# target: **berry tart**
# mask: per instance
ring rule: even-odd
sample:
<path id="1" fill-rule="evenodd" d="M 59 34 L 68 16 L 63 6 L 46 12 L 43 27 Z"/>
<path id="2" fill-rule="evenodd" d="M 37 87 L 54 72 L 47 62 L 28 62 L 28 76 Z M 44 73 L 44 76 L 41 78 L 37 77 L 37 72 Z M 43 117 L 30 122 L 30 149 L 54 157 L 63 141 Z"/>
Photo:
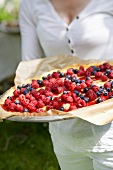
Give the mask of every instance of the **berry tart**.
<path id="1" fill-rule="evenodd" d="M 54 70 L 49 72 L 45 74 L 40 77 L 29 79 L 22 84 L 15 86 L 10 89 L 1 97 L 0 102 L 0 111 L 2 115 L 2 118 L 4 118 L 3 114 L 8 117 L 16 115 L 21 116 L 35 116 L 64 115 L 68 115 L 71 113 L 75 113 L 76 116 L 76 110 L 86 109 L 90 108 L 94 105 L 98 105 L 101 103 L 108 101 L 113 98 L 113 64 L 106 62 L 99 64 L 85 65 L 75 64 L 67 67 L 63 69 Z"/>

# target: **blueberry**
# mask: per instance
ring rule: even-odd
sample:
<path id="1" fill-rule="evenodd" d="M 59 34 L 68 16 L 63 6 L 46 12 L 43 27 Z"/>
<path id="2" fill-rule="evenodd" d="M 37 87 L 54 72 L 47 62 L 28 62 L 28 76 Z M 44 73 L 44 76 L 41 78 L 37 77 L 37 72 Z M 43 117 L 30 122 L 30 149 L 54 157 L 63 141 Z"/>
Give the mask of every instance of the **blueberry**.
<path id="1" fill-rule="evenodd" d="M 92 84 L 89 86 L 92 87 L 96 85 Z"/>
<path id="2" fill-rule="evenodd" d="M 98 68 L 95 66 L 90 66 L 95 70 Z"/>
<path id="3" fill-rule="evenodd" d="M 11 100 L 13 99 L 9 96 L 6 98 Z"/>
<path id="4" fill-rule="evenodd" d="M 94 74 L 98 71 L 94 70 L 92 71 L 92 75 L 96 75 Z"/>
<path id="5" fill-rule="evenodd" d="M 26 88 L 26 90 L 24 90 L 23 94 L 25 95 L 29 92 Z"/>
<path id="6" fill-rule="evenodd" d="M 15 100 L 14 103 L 16 104 L 20 104 L 20 101 L 19 100 Z"/>
<path id="7" fill-rule="evenodd" d="M 21 86 L 19 85 L 18 84 L 17 89 L 21 89 Z"/>
<path id="8" fill-rule="evenodd" d="M 103 102 L 103 99 L 102 98 L 98 98 L 97 101 L 97 103 Z"/>
<path id="9" fill-rule="evenodd" d="M 28 112 L 30 111 L 26 108 L 24 108 L 24 112 Z"/>
<path id="10" fill-rule="evenodd" d="M 47 79 L 47 77 L 43 76 L 42 79 L 43 80 Z"/>
<path id="11" fill-rule="evenodd" d="M 104 87 L 101 88 L 100 86 L 99 91 L 100 92 L 102 93 L 104 91 Z"/>
<path id="12" fill-rule="evenodd" d="M 59 109 L 59 110 L 64 111 L 64 107 L 62 105 Z"/>
<path id="13" fill-rule="evenodd" d="M 86 78 L 86 80 L 90 80 L 91 79 L 88 75 Z"/>
<path id="14" fill-rule="evenodd" d="M 26 84 L 22 84 L 22 88 L 26 88 L 28 86 Z"/>
<path id="15" fill-rule="evenodd" d="M 85 94 L 89 89 L 88 88 L 88 87 L 85 87 L 83 91 L 84 91 Z"/>
<path id="16" fill-rule="evenodd" d="M 70 75 L 66 75 L 66 79 L 69 79 L 70 81 L 71 77 Z"/>
<path id="17" fill-rule="evenodd" d="M 74 82 L 76 81 L 76 78 L 74 77 L 72 77 L 71 81 Z"/>
<path id="18" fill-rule="evenodd" d="M 48 97 L 51 101 L 52 100 L 52 96 L 47 96 L 47 99 Z"/>
<path id="19" fill-rule="evenodd" d="M 108 95 L 108 91 L 104 91 L 103 95 L 106 96 Z"/>
<path id="20" fill-rule="evenodd" d="M 39 85 L 43 85 L 43 82 L 41 80 L 37 80 L 37 81 Z"/>
<path id="21" fill-rule="evenodd" d="M 113 95 L 111 95 L 110 94 L 109 99 L 113 98 Z"/>
<path id="22" fill-rule="evenodd" d="M 80 80 L 80 83 L 85 83 L 85 80 Z"/>
<path id="23" fill-rule="evenodd" d="M 68 92 L 67 91 L 63 91 L 63 94 L 68 94 Z"/>
<path id="24" fill-rule="evenodd" d="M 78 73 L 78 69 L 74 69 L 74 74 L 77 74 Z"/>
<path id="25" fill-rule="evenodd" d="M 111 90 L 111 88 L 106 88 L 106 89 L 109 93 Z"/>
<path id="26" fill-rule="evenodd" d="M 112 71 L 109 69 L 107 69 L 106 72 L 108 74 Z"/>
<path id="27" fill-rule="evenodd" d="M 73 92 L 78 96 L 79 95 L 79 91 L 75 90 Z"/>
<path id="28" fill-rule="evenodd" d="M 84 97 L 84 101 L 87 103 L 89 100 L 87 97 Z"/>
<path id="29" fill-rule="evenodd" d="M 60 75 L 60 77 L 64 77 L 65 75 L 65 73 L 61 72 Z"/>
<path id="30" fill-rule="evenodd" d="M 98 91 L 96 93 L 97 96 L 100 96 L 102 93 Z"/>
<path id="31" fill-rule="evenodd" d="M 75 80 L 76 83 L 80 83 L 80 80 L 78 79 Z"/>
<path id="32" fill-rule="evenodd" d="M 78 96 L 82 99 L 84 99 L 84 95 L 83 96 L 82 94 Z"/>
<path id="33" fill-rule="evenodd" d="M 101 71 L 100 67 L 97 67 L 96 70 L 97 72 Z"/>

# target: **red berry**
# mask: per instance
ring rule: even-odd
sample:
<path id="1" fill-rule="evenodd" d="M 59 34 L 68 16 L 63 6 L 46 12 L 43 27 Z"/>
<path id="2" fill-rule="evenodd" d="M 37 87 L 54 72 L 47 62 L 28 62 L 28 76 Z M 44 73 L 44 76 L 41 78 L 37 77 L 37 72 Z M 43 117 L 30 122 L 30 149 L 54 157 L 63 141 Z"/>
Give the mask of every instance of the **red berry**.
<path id="1" fill-rule="evenodd" d="M 52 78 L 53 77 L 56 79 L 60 77 L 59 73 L 57 72 L 53 72 L 52 74 Z"/>
<path id="2" fill-rule="evenodd" d="M 31 84 L 34 89 L 35 89 L 39 88 L 39 84 L 38 84 L 37 80 L 32 80 Z"/>
<path id="3" fill-rule="evenodd" d="M 104 85 L 104 88 L 111 88 L 111 83 L 110 82 L 106 82 Z"/>
<path id="4" fill-rule="evenodd" d="M 71 68 L 70 67 L 67 71 L 67 75 L 73 75 L 74 73 L 73 69 Z"/>
<path id="5" fill-rule="evenodd" d="M 41 108 L 45 106 L 44 102 L 42 100 L 38 100 L 40 101 L 37 101 L 37 107 Z"/>
<path id="6" fill-rule="evenodd" d="M 4 103 L 5 105 L 9 105 L 9 103 L 13 102 L 11 100 L 7 98 Z"/>
<path id="7" fill-rule="evenodd" d="M 101 79 L 103 82 L 108 80 L 108 77 L 106 75 L 102 75 L 101 78 Z"/>
<path id="8" fill-rule="evenodd" d="M 25 99 L 20 101 L 23 106 L 27 106 L 29 103 L 29 99 Z"/>
<path id="9" fill-rule="evenodd" d="M 15 110 L 16 108 L 16 104 L 12 102 L 11 101 L 8 105 L 8 108 L 11 110 Z"/>
<path id="10" fill-rule="evenodd" d="M 90 88 L 86 94 L 90 101 L 92 101 L 96 99 L 97 97 L 97 96 L 93 90 L 91 89 Z"/>
<path id="11" fill-rule="evenodd" d="M 38 113 L 44 112 L 45 111 L 41 108 L 37 108 L 36 111 Z"/>
<path id="12" fill-rule="evenodd" d="M 100 78 L 102 76 L 102 72 L 96 72 L 95 75 L 96 78 Z"/>
<path id="13" fill-rule="evenodd" d="M 36 111 L 36 107 L 31 103 L 29 103 L 29 105 L 27 107 L 30 111 L 35 112 Z"/>
<path id="14" fill-rule="evenodd" d="M 15 97 L 18 97 L 20 94 L 20 89 L 18 89 L 13 92 L 13 93 Z"/>
<path id="15" fill-rule="evenodd" d="M 16 110 L 20 112 L 23 112 L 24 109 L 22 105 L 18 104 L 16 106 Z"/>

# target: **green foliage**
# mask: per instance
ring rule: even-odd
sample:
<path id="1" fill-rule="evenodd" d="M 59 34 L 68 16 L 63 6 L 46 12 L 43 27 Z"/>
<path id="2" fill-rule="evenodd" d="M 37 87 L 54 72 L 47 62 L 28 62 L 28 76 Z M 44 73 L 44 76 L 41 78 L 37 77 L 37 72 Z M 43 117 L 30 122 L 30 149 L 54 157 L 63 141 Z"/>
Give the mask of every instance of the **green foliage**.
<path id="1" fill-rule="evenodd" d="M 2 8 L 0 8 L 0 21 L 10 21 L 17 20 L 18 19 L 18 15 L 17 11 L 10 12 Z"/>
<path id="2" fill-rule="evenodd" d="M 48 126 L 49 125 L 45 126 L 41 123 L 24 123 L 16 122 L 6 121 L 2 123 L 0 123 L 0 136 L 1 134 L 0 141 L 0 170 L 6 170 L 4 169 L 11 170 L 56 170 L 58 169 L 58 165 L 57 160 L 53 151 L 51 139 L 48 130 Z"/>

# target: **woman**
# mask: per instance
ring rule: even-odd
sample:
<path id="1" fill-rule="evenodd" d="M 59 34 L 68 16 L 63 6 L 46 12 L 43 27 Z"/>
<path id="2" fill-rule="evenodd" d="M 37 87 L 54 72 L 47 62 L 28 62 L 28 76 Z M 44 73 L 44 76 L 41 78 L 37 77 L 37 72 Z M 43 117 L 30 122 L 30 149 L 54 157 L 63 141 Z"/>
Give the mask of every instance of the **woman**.
<path id="1" fill-rule="evenodd" d="M 113 59 L 113 0 L 106 1 L 106 0 L 40 0 L 22 0 L 20 7 L 20 26 L 22 38 L 22 60 L 29 60 L 38 58 L 45 57 L 60 55 L 69 55 L 78 56 L 83 59 L 101 59 L 99 60 Z M 53 142 L 54 150 L 61 168 L 61 170 L 113 170 L 113 122 L 103 126 L 97 126 L 80 119 L 76 118 L 77 119 L 49 123 L 49 128 L 51 136 Z"/>

